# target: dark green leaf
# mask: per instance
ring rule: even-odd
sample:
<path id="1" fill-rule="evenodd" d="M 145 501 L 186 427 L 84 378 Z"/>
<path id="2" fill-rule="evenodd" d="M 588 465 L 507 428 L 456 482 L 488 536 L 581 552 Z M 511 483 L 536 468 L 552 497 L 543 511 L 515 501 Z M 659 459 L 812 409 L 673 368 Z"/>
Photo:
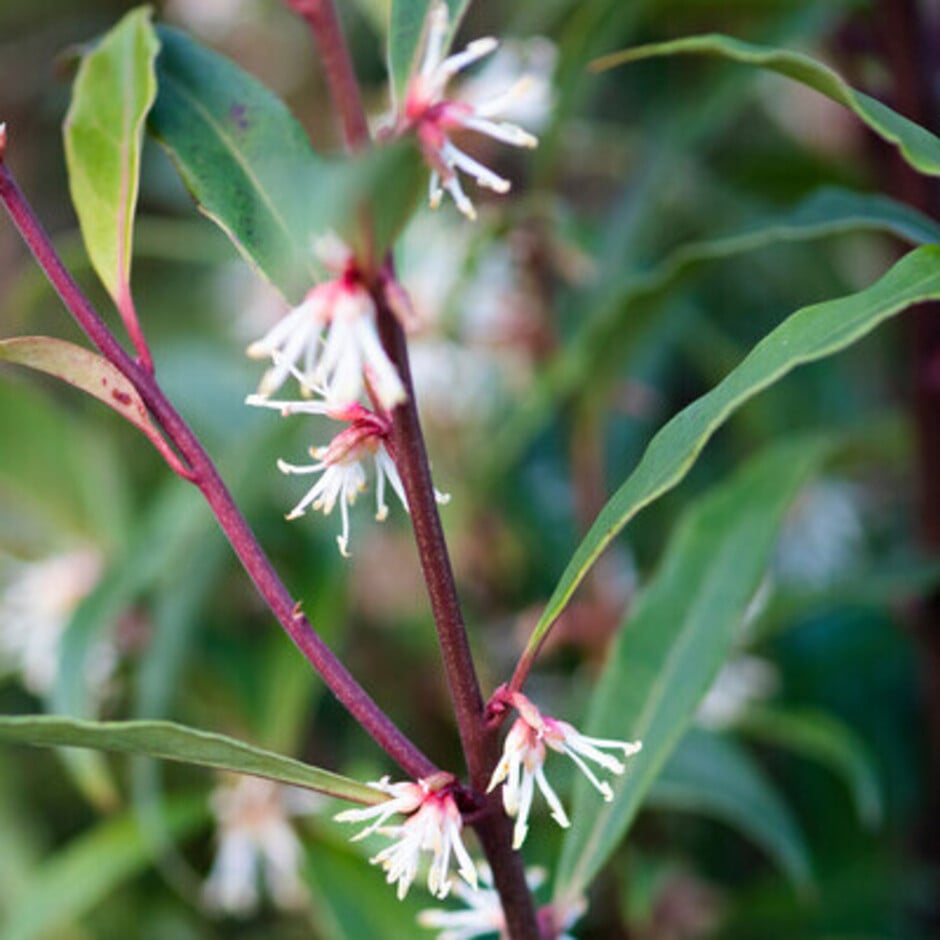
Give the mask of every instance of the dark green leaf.
<path id="1" fill-rule="evenodd" d="M 888 318 L 921 301 L 940 298 L 940 246 L 922 246 L 904 257 L 875 284 L 853 295 L 802 308 L 763 339 L 740 364 L 716 387 L 672 418 L 652 439 L 637 467 L 602 510 L 566 568 L 533 633 L 528 649 L 535 649 L 567 603 L 578 584 L 605 547 L 638 512 L 680 482 L 712 435 L 741 405 L 803 363 L 813 362 L 846 348 Z"/>
<path id="2" fill-rule="evenodd" d="M 879 101 L 852 88 L 835 71 L 805 55 L 750 43 L 719 34 L 710 34 L 632 48 L 595 60 L 593 68 L 600 70 L 653 57 L 686 54 L 708 54 L 773 71 L 806 85 L 851 110 L 873 131 L 889 143 L 896 146 L 907 161 L 916 169 L 928 175 L 940 175 L 940 139 L 919 125 L 890 109 Z"/>
<path id="3" fill-rule="evenodd" d="M 606 804 L 580 777 L 576 788 L 571 828 L 565 836 L 557 879 L 556 895 L 571 899 L 581 894 L 625 834 L 656 777 L 688 727 L 697 706 L 732 647 L 734 635 L 763 576 L 788 506 L 831 449 L 831 443 L 815 439 L 795 439 L 755 458 L 734 477 L 706 496 L 685 515 L 656 577 L 641 596 L 627 625 L 618 635 L 595 691 L 588 720 L 588 732 L 608 738 L 643 741 L 643 749 L 629 760 L 625 776 L 613 779 L 614 800 Z"/>

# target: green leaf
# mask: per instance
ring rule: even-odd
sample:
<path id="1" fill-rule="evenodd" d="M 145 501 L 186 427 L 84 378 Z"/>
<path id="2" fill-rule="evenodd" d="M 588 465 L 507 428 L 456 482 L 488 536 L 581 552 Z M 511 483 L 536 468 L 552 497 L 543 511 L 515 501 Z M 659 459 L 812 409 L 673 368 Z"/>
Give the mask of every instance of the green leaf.
<path id="1" fill-rule="evenodd" d="M 257 270 L 291 297 L 312 283 L 316 275 L 310 241 L 319 233 L 316 228 L 317 208 L 305 199 L 305 181 L 322 167 L 302 128 L 277 96 L 225 57 L 204 48 L 175 29 L 159 27 L 161 50 L 156 64 L 159 92 L 148 122 L 151 130 L 168 150 L 180 174 L 202 210 L 222 227 L 245 257 Z"/>
<path id="2" fill-rule="evenodd" d="M 778 746 L 818 762 L 840 777 L 849 788 L 860 820 L 869 827 L 878 826 L 882 817 L 882 803 L 879 785 L 868 750 L 854 732 L 845 724 L 831 715 L 814 709 L 786 709 L 764 707 L 759 709 L 752 709 L 735 725 L 735 729 L 760 741 Z"/>
<path id="3" fill-rule="evenodd" d="M 203 731 L 163 721 L 96 722 L 44 715 L 40 716 L 0 716 L 0 740 L 39 746 L 77 747 L 142 755 L 272 779 L 285 784 L 302 787 L 358 803 L 375 804 L 387 799 L 381 793 L 353 780 L 247 744 L 223 735 Z"/>
<path id="4" fill-rule="evenodd" d="M 394 101 L 399 104 L 403 101 L 409 76 L 418 64 L 417 59 L 422 47 L 430 10 L 440 0 L 392 0 L 390 19 L 388 53 L 390 79 Z M 470 0 L 445 0 L 449 15 L 449 29 L 444 45 L 445 51 L 450 47 Z"/>
<path id="5" fill-rule="evenodd" d="M 33 874 L 28 888 L 23 892 L 0 927 L 2 940 L 32 940 L 36 938 L 57 936 L 56 930 L 73 925 L 120 884 L 142 871 L 153 857 L 149 846 L 132 815 L 122 815 L 77 838 Z M 174 802 L 164 815 L 164 827 L 172 838 L 181 839 L 195 832 L 206 820 L 206 802 L 202 799 Z"/>
<path id="6" fill-rule="evenodd" d="M 145 405 L 133 385 L 119 370 L 103 357 L 84 348 L 60 339 L 41 337 L 20 337 L 0 342 L 0 359 L 28 367 L 56 377 L 102 401 L 139 429 L 153 442 L 163 443 L 159 432 L 152 423 Z"/>
<path id="7" fill-rule="evenodd" d="M 129 291 L 134 216 L 138 197 L 143 125 L 156 96 L 155 62 L 159 45 L 151 23 L 151 8 L 141 7 L 130 12 L 82 60 L 73 87 L 71 104 L 65 120 L 64 139 L 71 194 L 88 254 L 97 273 L 118 307 L 122 308 Z"/>
<path id="8" fill-rule="evenodd" d="M 718 56 L 738 63 L 756 66 L 778 73 L 810 87 L 854 112 L 872 131 L 889 143 L 896 146 L 905 159 L 916 169 L 928 175 L 940 175 L 940 139 L 912 121 L 898 114 L 879 101 L 852 88 L 837 72 L 805 55 L 750 43 L 719 34 L 709 34 L 631 48 L 598 59 L 591 66 L 597 71 L 653 57 L 686 54 L 701 54 Z"/>
<path id="9" fill-rule="evenodd" d="M 555 894 L 570 899 L 581 894 L 626 832 L 655 778 L 689 725 L 698 704 L 731 649 L 735 633 L 761 581 L 787 509 L 797 493 L 831 450 L 832 444 L 821 438 L 797 438 L 763 453 L 687 511 L 656 576 L 638 600 L 633 615 L 615 641 L 591 702 L 587 732 L 608 738 L 642 741 L 643 749 L 629 760 L 625 776 L 613 779 L 614 801 L 607 803 L 580 777 L 575 792 L 571 829 L 565 834 Z"/>
<path id="10" fill-rule="evenodd" d="M 527 652 L 535 650 L 567 603 L 580 581 L 607 545 L 636 514 L 683 479 L 714 432 L 747 401 L 800 365 L 823 358 L 851 345 L 888 318 L 921 301 L 940 298 L 940 246 L 923 246 L 906 255 L 877 282 L 861 292 L 800 309 L 762 340 L 737 367 L 714 388 L 673 417 L 652 439 L 635 470 L 605 505 L 563 573 L 529 641 Z"/>
<path id="11" fill-rule="evenodd" d="M 729 738 L 691 729 L 682 739 L 649 792 L 647 804 L 650 808 L 687 812 L 703 815 L 725 822 L 762 848 L 798 888 L 805 888 L 811 881 L 810 861 L 803 834 L 787 806 L 769 780 L 744 749 Z"/>
<path id="12" fill-rule="evenodd" d="M 316 238 L 334 229 L 361 252 L 367 248 L 372 260 L 381 257 L 412 211 L 425 170 L 412 141 L 372 148 L 360 156 L 327 160 L 315 154 L 304 131 L 281 100 L 232 61 L 205 48 L 176 30 L 161 27 L 158 31 L 162 46 L 157 62 L 159 93 L 148 123 L 152 132 L 163 143 L 201 210 L 224 230 L 247 261 L 294 303 L 314 284 L 319 274 L 312 247 Z"/>
<path id="13" fill-rule="evenodd" d="M 781 243 L 798 242 L 863 231 L 889 233 L 914 245 L 940 241 L 940 226 L 929 217 L 887 197 L 831 187 L 818 190 L 786 212 L 755 223 L 739 233 L 683 244 L 651 269 L 619 278 L 578 332 L 564 346 L 559 355 L 538 378 L 535 388 L 516 412 L 499 428 L 488 473 L 499 478 L 556 412 L 561 401 L 584 387 L 601 363 L 622 361 L 637 338 L 643 334 L 661 308 L 661 300 L 675 285 L 704 265 L 725 260 Z"/>

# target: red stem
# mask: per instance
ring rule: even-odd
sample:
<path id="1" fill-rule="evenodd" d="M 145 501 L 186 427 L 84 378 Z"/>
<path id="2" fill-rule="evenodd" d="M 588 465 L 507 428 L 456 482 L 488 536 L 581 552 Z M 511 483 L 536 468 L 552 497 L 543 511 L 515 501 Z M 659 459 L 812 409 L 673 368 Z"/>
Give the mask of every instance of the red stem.
<path id="1" fill-rule="evenodd" d="M 321 58 L 332 98 L 341 118 L 345 139 L 350 150 L 355 151 L 364 148 L 370 142 L 370 134 L 361 99 L 360 87 L 356 77 L 348 47 L 332 0 L 287 0 L 289 6 L 306 19 L 314 35 Z"/>
<path id="2" fill-rule="evenodd" d="M 390 443 L 407 498 L 422 567 L 437 628 L 442 659 L 473 790 L 484 795 L 498 757 L 497 729 L 487 727 L 484 704 L 464 625 L 449 555 L 443 532 L 413 390 L 406 343 L 403 330 L 381 294 L 376 299 L 379 311 L 379 328 L 383 344 L 398 369 L 407 392 L 407 401 L 393 410 Z M 512 826 L 502 807 L 498 791 L 484 797 L 483 809 L 472 821 L 493 873 L 494 883 L 499 893 L 509 934 L 515 940 L 538 940 L 539 932 L 532 896 L 526 882 L 521 857 L 512 848 Z"/>
<path id="3" fill-rule="evenodd" d="M 166 398 L 153 376 L 125 353 L 55 253 L 52 243 L 5 165 L 0 162 L 0 196 L 19 231 L 72 316 L 102 354 L 130 380 L 152 414 L 188 465 L 188 475 L 200 490 L 251 579 L 289 636 L 349 712 L 410 777 L 419 778 L 438 773 L 438 769 L 392 722 L 329 649 L 300 610 L 275 571 L 198 439 Z"/>

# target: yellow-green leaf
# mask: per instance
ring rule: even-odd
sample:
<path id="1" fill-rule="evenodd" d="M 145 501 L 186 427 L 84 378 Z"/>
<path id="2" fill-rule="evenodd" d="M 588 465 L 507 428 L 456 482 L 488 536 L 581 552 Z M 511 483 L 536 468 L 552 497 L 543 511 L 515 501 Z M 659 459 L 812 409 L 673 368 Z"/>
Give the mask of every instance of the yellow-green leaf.
<path id="1" fill-rule="evenodd" d="M 96 272 L 119 308 L 123 309 L 129 290 L 134 216 L 138 195 L 143 125 L 156 96 L 155 60 L 160 47 L 151 23 L 151 8 L 142 6 L 128 13 L 82 60 L 73 88 L 71 105 L 65 120 L 64 138 L 70 188 L 86 248 Z"/>

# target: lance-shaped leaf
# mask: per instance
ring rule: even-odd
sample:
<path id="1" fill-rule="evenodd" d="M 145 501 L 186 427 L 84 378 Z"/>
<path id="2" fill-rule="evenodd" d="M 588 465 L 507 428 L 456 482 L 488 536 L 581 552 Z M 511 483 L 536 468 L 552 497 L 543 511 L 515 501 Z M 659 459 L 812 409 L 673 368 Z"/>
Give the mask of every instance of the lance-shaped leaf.
<path id="1" fill-rule="evenodd" d="M 716 488 L 686 513 L 656 576 L 638 600 L 633 614 L 615 641 L 592 700 L 587 725 L 588 733 L 608 738 L 642 741 L 643 749 L 629 760 L 625 775 L 611 779 L 614 797 L 608 804 L 580 777 L 576 785 L 571 828 L 565 835 L 557 878 L 556 895 L 569 900 L 580 895 L 623 837 L 660 770 L 689 726 L 698 704 L 732 647 L 736 631 L 763 577 L 788 506 L 834 446 L 821 438 L 794 439 L 754 458 L 735 477 Z"/>
<path id="2" fill-rule="evenodd" d="M 603 508 L 566 567 L 530 639 L 526 654 L 532 655 L 597 557 L 619 532 L 642 509 L 679 483 L 685 476 L 714 432 L 744 403 L 800 365 L 819 360 L 851 345 L 886 319 L 919 302 L 940 298 L 940 246 L 925 245 L 906 255 L 877 282 L 861 292 L 800 309 L 767 336 L 717 386 L 677 414 L 655 434 L 636 468 Z"/>
<path id="3" fill-rule="evenodd" d="M 717 56 L 739 63 L 755 66 L 775 72 L 806 85 L 854 112 L 872 131 L 897 148 L 906 160 L 916 169 L 928 175 L 940 175 L 940 139 L 919 125 L 897 113 L 876 99 L 854 89 L 835 71 L 806 55 L 745 42 L 720 34 L 710 34 L 636 47 L 609 55 L 595 61 L 593 67 L 600 70 L 653 57 L 686 54 L 701 54 Z"/>
<path id="4" fill-rule="evenodd" d="M 88 254 L 96 271 L 118 307 L 124 310 L 129 291 L 134 216 L 138 195 L 143 126 L 156 95 L 155 61 L 159 45 L 151 23 L 151 8 L 145 6 L 129 12 L 82 60 L 73 87 L 71 104 L 65 120 L 64 137 L 70 189 Z"/>
<path id="5" fill-rule="evenodd" d="M 692 728 L 683 738 L 654 783 L 646 801 L 649 808 L 692 813 L 717 819 L 728 824 L 761 848 L 798 887 L 805 888 L 810 879 L 810 864 L 804 836 L 788 807 L 770 781 L 744 749 L 732 739 Z"/>
<path id="6" fill-rule="evenodd" d="M 444 45 L 444 51 L 450 46 L 462 18 L 469 4 L 469 0 L 392 0 L 390 15 L 388 47 L 389 73 L 395 103 L 401 103 L 404 99 L 408 79 L 414 69 L 420 64 L 417 60 L 426 34 L 429 11 L 443 1 L 449 12 L 448 31 Z"/>
<path id="7" fill-rule="evenodd" d="M 178 462 L 163 437 L 151 421 L 147 409 L 133 385 L 116 367 L 99 355 L 77 345 L 51 337 L 19 337 L 0 342 L 0 359 L 47 373 L 95 397 L 116 411 L 145 434 L 163 456 L 175 467 Z"/>
<path id="8" fill-rule="evenodd" d="M 226 57 L 206 49 L 176 30 L 160 27 L 161 51 L 156 64 L 160 90 L 149 120 L 149 128 L 164 145 L 200 209 L 224 230 L 248 262 L 294 303 L 319 277 L 313 249 L 315 239 L 333 229 L 362 251 L 362 234 L 371 226 L 372 234 L 365 247 L 378 259 L 414 209 L 423 167 L 410 142 L 373 148 L 362 155 L 327 160 L 315 154 L 304 131 L 281 99 Z"/>
<path id="9" fill-rule="evenodd" d="M 786 212 L 751 224 L 741 232 L 683 244 L 648 271 L 630 272 L 610 285 L 594 310 L 536 380 L 535 387 L 514 413 L 510 414 L 497 432 L 487 469 L 493 478 L 500 478 L 560 408 L 559 403 L 582 388 L 607 363 L 622 362 L 662 309 L 661 304 L 678 283 L 705 265 L 727 260 L 778 244 L 816 240 L 853 232 L 879 232 L 892 235 L 914 245 L 940 242 L 940 226 L 929 217 L 887 197 L 828 186 L 808 196 Z"/>
<path id="10" fill-rule="evenodd" d="M 96 722 L 54 716 L 0 716 L 0 740 L 39 746 L 77 747 L 141 755 L 267 778 L 286 784 L 306 788 L 357 803 L 374 804 L 383 802 L 387 797 L 373 789 L 350 779 L 245 743 L 229 737 L 163 721 Z"/>

